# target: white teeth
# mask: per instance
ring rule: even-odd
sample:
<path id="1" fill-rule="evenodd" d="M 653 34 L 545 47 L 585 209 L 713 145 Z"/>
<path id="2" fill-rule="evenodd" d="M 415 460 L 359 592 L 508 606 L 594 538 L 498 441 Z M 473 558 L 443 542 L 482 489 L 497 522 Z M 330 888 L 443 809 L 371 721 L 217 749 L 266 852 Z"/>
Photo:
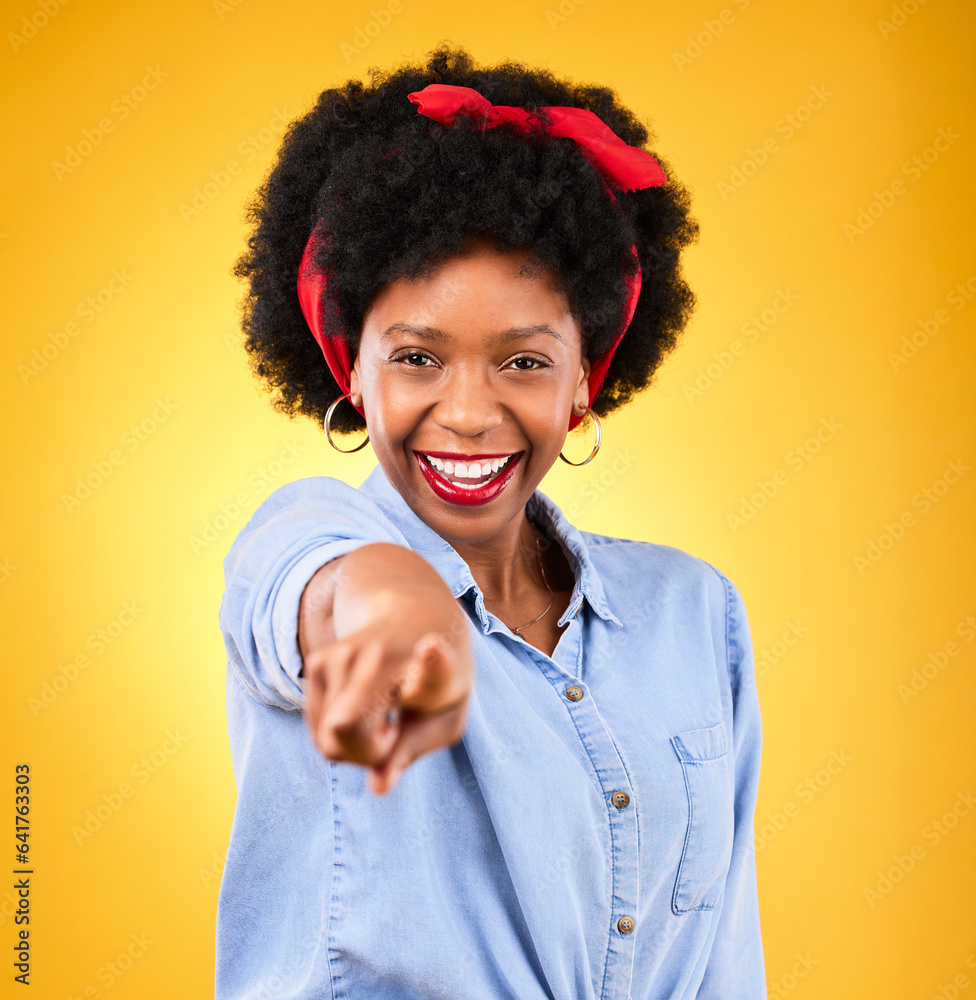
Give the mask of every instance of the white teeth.
<path id="1" fill-rule="evenodd" d="M 459 462 L 455 463 L 449 460 L 445 460 L 429 455 L 424 456 L 432 467 L 443 473 L 445 477 L 453 477 L 454 485 L 467 489 L 474 489 L 484 484 L 468 484 L 455 481 L 462 479 L 476 479 L 497 474 L 502 469 L 506 466 L 512 456 L 483 461 Z"/>

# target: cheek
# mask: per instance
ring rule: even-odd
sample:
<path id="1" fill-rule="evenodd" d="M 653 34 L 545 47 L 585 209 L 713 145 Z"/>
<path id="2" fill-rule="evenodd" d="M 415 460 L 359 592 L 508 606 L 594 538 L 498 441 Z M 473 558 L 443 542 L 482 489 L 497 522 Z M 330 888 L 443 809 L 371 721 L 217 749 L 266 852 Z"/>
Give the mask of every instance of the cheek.
<path id="1" fill-rule="evenodd" d="M 531 441 L 535 450 L 544 453 L 551 451 L 555 456 L 563 445 L 573 399 L 573 387 L 562 386 L 555 392 L 550 388 L 548 392 L 524 393 L 518 398 L 516 412 L 523 431 Z"/>
<path id="2" fill-rule="evenodd" d="M 388 438 L 397 439 L 407 435 L 418 419 L 423 405 L 423 392 L 408 379 L 398 378 L 392 373 L 380 367 L 369 366 L 363 371 L 361 383 L 364 405 L 371 431 L 377 439 Z"/>

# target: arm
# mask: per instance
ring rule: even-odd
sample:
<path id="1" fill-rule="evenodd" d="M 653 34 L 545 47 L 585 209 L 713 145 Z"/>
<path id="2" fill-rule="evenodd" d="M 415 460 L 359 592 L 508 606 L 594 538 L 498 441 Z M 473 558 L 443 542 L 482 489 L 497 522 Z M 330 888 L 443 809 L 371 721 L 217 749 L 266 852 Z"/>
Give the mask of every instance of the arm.
<path id="1" fill-rule="evenodd" d="M 230 667 L 249 696 L 262 704 L 292 711 L 301 709 L 305 697 L 300 675 L 302 663 L 297 640 L 297 619 L 300 597 L 311 576 L 326 563 L 374 541 L 403 542 L 403 538 L 370 500 L 348 485 L 327 477 L 300 479 L 277 489 L 262 502 L 235 540 L 223 562 L 225 586 L 219 617 Z"/>
<path id="2" fill-rule="evenodd" d="M 372 778 L 374 791 L 390 788 L 401 768 L 433 746 L 456 742 L 458 725 L 463 721 L 463 707 L 470 684 L 469 620 L 442 580 L 425 560 L 407 548 L 400 532 L 368 497 L 337 479 L 320 477 L 297 480 L 273 492 L 259 507 L 234 542 L 224 562 L 226 586 L 219 614 L 230 666 L 248 695 L 262 704 L 289 711 L 307 710 L 311 697 L 317 710 L 331 708 L 323 699 L 328 668 L 340 671 L 330 690 L 337 696 L 349 666 L 366 654 L 365 666 L 386 683 L 396 664 L 403 674 L 411 668 L 404 653 L 408 632 L 423 627 L 429 649 L 409 648 L 414 657 L 427 656 L 431 670 L 445 672 L 445 655 L 459 657 L 454 687 L 443 676 L 431 692 L 432 679 L 415 678 L 401 700 L 403 722 L 385 772 L 380 768 Z M 354 687 L 335 706 L 337 714 L 320 735 L 318 724 L 312 732 L 324 754 L 371 765 L 382 763 L 370 726 L 384 719 L 393 702 L 375 712 L 375 698 Z M 358 632 L 360 647 L 368 637 L 374 644 L 371 652 L 349 647 Z M 362 631 L 371 618 L 372 634 Z M 329 725 L 335 741 L 328 743 Z M 391 743 L 390 730 L 381 735 Z"/>
<path id="3" fill-rule="evenodd" d="M 733 703 L 733 746 L 735 781 L 735 827 L 732 855 L 714 941 L 697 1000 L 763 1000 L 767 996 L 759 911 L 753 825 L 760 773 L 762 731 L 749 626 L 742 598 L 732 583 L 719 572 L 726 590 L 727 609 L 726 624 L 730 679 Z"/>

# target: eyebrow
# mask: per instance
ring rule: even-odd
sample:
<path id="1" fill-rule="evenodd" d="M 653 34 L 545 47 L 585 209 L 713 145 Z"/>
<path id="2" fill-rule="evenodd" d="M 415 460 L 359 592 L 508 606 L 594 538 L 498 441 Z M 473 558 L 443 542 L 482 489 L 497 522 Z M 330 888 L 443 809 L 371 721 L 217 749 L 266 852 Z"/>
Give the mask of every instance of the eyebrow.
<path id="1" fill-rule="evenodd" d="M 563 340 L 561 336 L 548 325 L 543 324 L 531 326 L 511 328 L 488 337 L 488 342 L 508 342 L 518 340 L 523 340 L 536 335 L 548 335 L 559 341 Z M 452 338 L 438 328 L 427 326 L 414 326 L 403 323 L 394 323 L 382 335 L 381 339 L 385 339 L 396 333 L 405 333 L 439 343 L 449 343 Z"/>

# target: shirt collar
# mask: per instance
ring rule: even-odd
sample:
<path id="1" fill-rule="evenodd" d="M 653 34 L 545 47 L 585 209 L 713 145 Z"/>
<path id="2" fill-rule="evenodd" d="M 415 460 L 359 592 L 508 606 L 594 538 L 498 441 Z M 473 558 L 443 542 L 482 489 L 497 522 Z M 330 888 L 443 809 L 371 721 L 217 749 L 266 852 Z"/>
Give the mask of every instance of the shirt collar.
<path id="1" fill-rule="evenodd" d="M 424 522 L 409 506 L 389 481 L 381 467 L 377 465 L 360 486 L 360 491 L 369 496 L 394 522 L 411 548 L 430 562 L 445 581 L 456 598 L 473 589 L 475 594 L 475 607 L 485 632 L 489 631 L 490 623 L 481 592 L 466 563 L 452 546 Z M 528 517 L 547 535 L 558 541 L 567 557 L 575 577 L 575 583 L 568 607 L 558 622 L 561 627 L 577 615 L 584 598 L 600 617 L 618 626 L 623 625 L 610 609 L 602 581 L 590 557 L 585 539 L 580 531 L 570 523 L 556 504 L 537 489 L 526 504 Z"/>

